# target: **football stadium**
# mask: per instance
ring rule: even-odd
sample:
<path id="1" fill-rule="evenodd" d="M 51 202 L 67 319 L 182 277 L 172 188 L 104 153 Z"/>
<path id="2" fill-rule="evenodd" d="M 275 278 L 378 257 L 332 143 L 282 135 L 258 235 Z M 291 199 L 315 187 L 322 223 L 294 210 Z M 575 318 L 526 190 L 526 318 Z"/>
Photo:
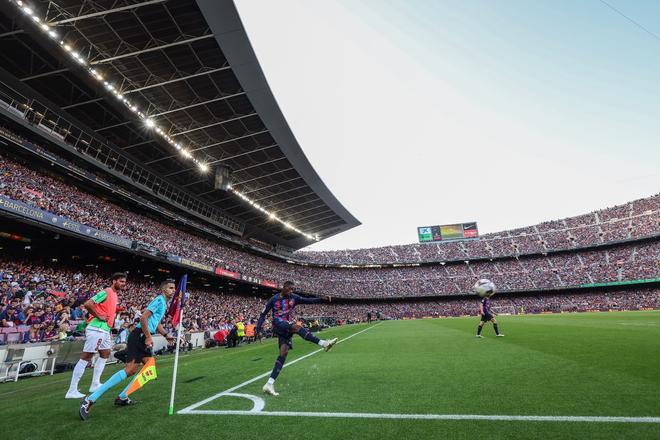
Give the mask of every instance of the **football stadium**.
<path id="1" fill-rule="evenodd" d="M 408 439 L 433 438 L 581 439 L 660 438 L 660 193 L 657 127 L 645 154 L 628 145 L 597 154 L 623 154 L 647 163 L 654 175 L 631 169 L 629 175 L 610 176 L 618 188 L 637 184 L 626 199 L 569 210 L 558 203 L 549 205 L 550 216 L 522 217 L 509 209 L 476 211 L 478 218 L 457 218 L 464 213 L 443 200 L 458 183 L 443 181 L 444 167 L 463 169 L 466 180 L 480 179 L 469 171 L 479 159 L 466 151 L 460 154 L 472 163 L 455 163 L 447 126 L 434 129 L 435 150 L 448 162 L 430 172 L 438 185 L 426 204 L 433 217 L 420 214 L 404 239 L 387 235 L 401 215 L 416 216 L 401 197 L 384 198 L 395 215 L 381 215 L 380 240 L 364 246 L 349 234 L 376 229 L 369 209 L 350 197 L 392 190 L 360 184 L 367 178 L 350 177 L 346 163 L 377 167 L 360 159 L 360 144 L 349 145 L 336 163 L 320 162 L 297 134 L 299 124 L 283 112 L 259 54 L 282 65 L 286 60 L 256 45 L 251 33 L 286 3 L 219 0 L 1 0 L 0 9 L 0 404 L 2 439 L 146 438 L 320 438 Z M 593 2 L 621 34 L 631 34 L 658 50 L 657 8 L 644 17 L 641 2 Z M 515 186 L 501 184 L 502 198 L 532 211 L 534 182 L 521 178 Z M 560 188 L 570 169 L 553 169 L 537 154 L 538 178 Z M 409 2 L 343 2 L 341 7 L 394 8 L 403 16 Z M 305 13 L 333 2 L 298 2 L 292 19 L 313 28 Z M 329 168 L 353 189 L 337 194 L 322 177 Z M 422 172 L 402 167 L 392 179 L 400 186 Z M 316 122 L 329 131 L 342 132 L 341 111 L 334 120 Z M 389 102 L 397 119 L 419 110 Z M 336 43 L 336 53 L 324 53 L 339 65 L 348 46 Z M 367 117 L 357 123 L 365 131 L 386 131 L 387 121 L 372 128 Z M 400 158 L 416 154 L 413 141 L 394 153 Z M 352 108 L 364 105 L 366 94 L 346 97 Z M 469 2 L 436 2 L 451 13 Z M 481 194 L 464 194 L 472 206 L 481 204 Z M 504 228 L 488 223 L 493 215 L 503 215 Z M 581 194 L 578 189 L 561 194 L 567 203 Z M 481 186 L 499 185 L 495 170 Z M 598 123 L 623 129 L 624 122 L 604 120 Z M 422 129 L 401 127 L 411 139 Z M 407 34 L 408 42 L 423 37 L 421 32 Z M 635 80 L 625 81 L 635 99 Z M 297 90 L 305 102 L 318 100 Z M 360 77 L 357 67 L 345 75 Z"/>

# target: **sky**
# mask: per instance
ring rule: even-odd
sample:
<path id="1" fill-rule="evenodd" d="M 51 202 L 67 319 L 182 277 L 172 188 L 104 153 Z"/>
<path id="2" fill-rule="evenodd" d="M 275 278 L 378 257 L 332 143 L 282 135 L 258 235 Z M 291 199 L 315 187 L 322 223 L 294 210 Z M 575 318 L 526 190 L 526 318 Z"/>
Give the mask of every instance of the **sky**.
<path id="1" fill-rule="evenodd" d="M 370 0 L 235 0 L 241 18 L 271 88 L 293 132 L 313 167 L 337 198 L 363 225 L 312 245 L 307 250 L 349 249 L 417 242 L 417 226 L 477 221 L 480 233 L 501 231 L 596 210 L 660 193 L 660 1 L 562 0 L 543 1 L 511 0 L 402 1 Z"/>

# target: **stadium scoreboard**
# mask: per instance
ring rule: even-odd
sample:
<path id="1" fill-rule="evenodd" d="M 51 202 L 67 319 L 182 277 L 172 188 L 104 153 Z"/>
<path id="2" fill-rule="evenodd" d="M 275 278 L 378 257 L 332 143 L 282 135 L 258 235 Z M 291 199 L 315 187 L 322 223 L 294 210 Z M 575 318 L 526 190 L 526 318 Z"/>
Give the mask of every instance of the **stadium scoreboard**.
<path id="1" fill-rule="evenodd" d="M 465 223 L 442 225 L 418 227 L 418 238 L 420 243 L 427 242 L 432 242 L 476 238 L 478 238 L 478 230 L 476 222 L 468 222 L 470 223 Z"/>

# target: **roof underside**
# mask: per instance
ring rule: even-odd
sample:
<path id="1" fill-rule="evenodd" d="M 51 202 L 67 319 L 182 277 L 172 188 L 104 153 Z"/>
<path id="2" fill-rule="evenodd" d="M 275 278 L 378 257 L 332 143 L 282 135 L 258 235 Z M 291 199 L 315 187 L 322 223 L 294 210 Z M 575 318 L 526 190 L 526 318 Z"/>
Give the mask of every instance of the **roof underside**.
<path id="1" fill-rule="evenodd" d="M 140 2 L 121 0 L 36 0 L 31 3 L 38 15 L 56 28 L 63 41 L 70 44 L 107 78 L 113 80 L 123 94 L 139 105 L 153 120 L 200 159 L 214 166 L 226 166 L 230 169 L 232 185 L 255 201 L 305 232 L 327 237 L 360 224 L 334 197 L 316 174 L 292 135 L 268 87 L 232 1 L 154 0 Z M 5 4 L 0 23 L 0 58 L 5 69 L 26 84 L 150 169 L 246 224 L 249 235 L 297 248 L 308 243 L 296 233 L 271 220 L 234 195 L 213 188 L 213 172 L 203 174 L 170 145 L 156 136 L 86 72 L 67 58 L 57 44 L 49 41 L 14 6 Z M 213 18 L 216 13 L 223 19 Z"/>

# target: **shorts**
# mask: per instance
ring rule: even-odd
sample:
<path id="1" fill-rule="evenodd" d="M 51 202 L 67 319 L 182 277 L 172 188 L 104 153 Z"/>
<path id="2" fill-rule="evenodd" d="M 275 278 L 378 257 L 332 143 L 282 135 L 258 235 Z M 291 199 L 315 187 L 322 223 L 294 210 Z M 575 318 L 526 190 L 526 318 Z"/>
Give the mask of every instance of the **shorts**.
<path id="1" fill-rule="evenodd" d="M 100 350 L 110 350 L 113 345 L 111 338 L 110 333 L 93 327 L 88 326 L 85 330 L 85 341 L 83 349 L 83 352 L 88 353 L 94 353 Z"/>
<path id="2" fill-rule="evenodd" d="M 292 338 L 294 334 L 293 328 L 295 324 L 284 321 L 277 320 L 273 322 L 273 333 L 278 336 L 278 347 L 284 345 L 288 345 L 291 350 L 293 348 L 292 343 Z"/>
<path id="3" fill-rule="evenodd" d="M 128 336 L 126 351 L 126 363 L 133 361 L 138 362 L 142 362 L 143 358 L 148 357 L 154 357 L 151 348 L 147 347 L 145 343 L 146 338 L 141 328 L 135 328 Z"/>
<path id="4" fill-rule="evenodd" d="M 485 313 L 487 314 L 481 315 L 481 321 L 483 322 L 487 322 L 493 319 L 495 317 L 491 314 L 489 313 Z"/>

